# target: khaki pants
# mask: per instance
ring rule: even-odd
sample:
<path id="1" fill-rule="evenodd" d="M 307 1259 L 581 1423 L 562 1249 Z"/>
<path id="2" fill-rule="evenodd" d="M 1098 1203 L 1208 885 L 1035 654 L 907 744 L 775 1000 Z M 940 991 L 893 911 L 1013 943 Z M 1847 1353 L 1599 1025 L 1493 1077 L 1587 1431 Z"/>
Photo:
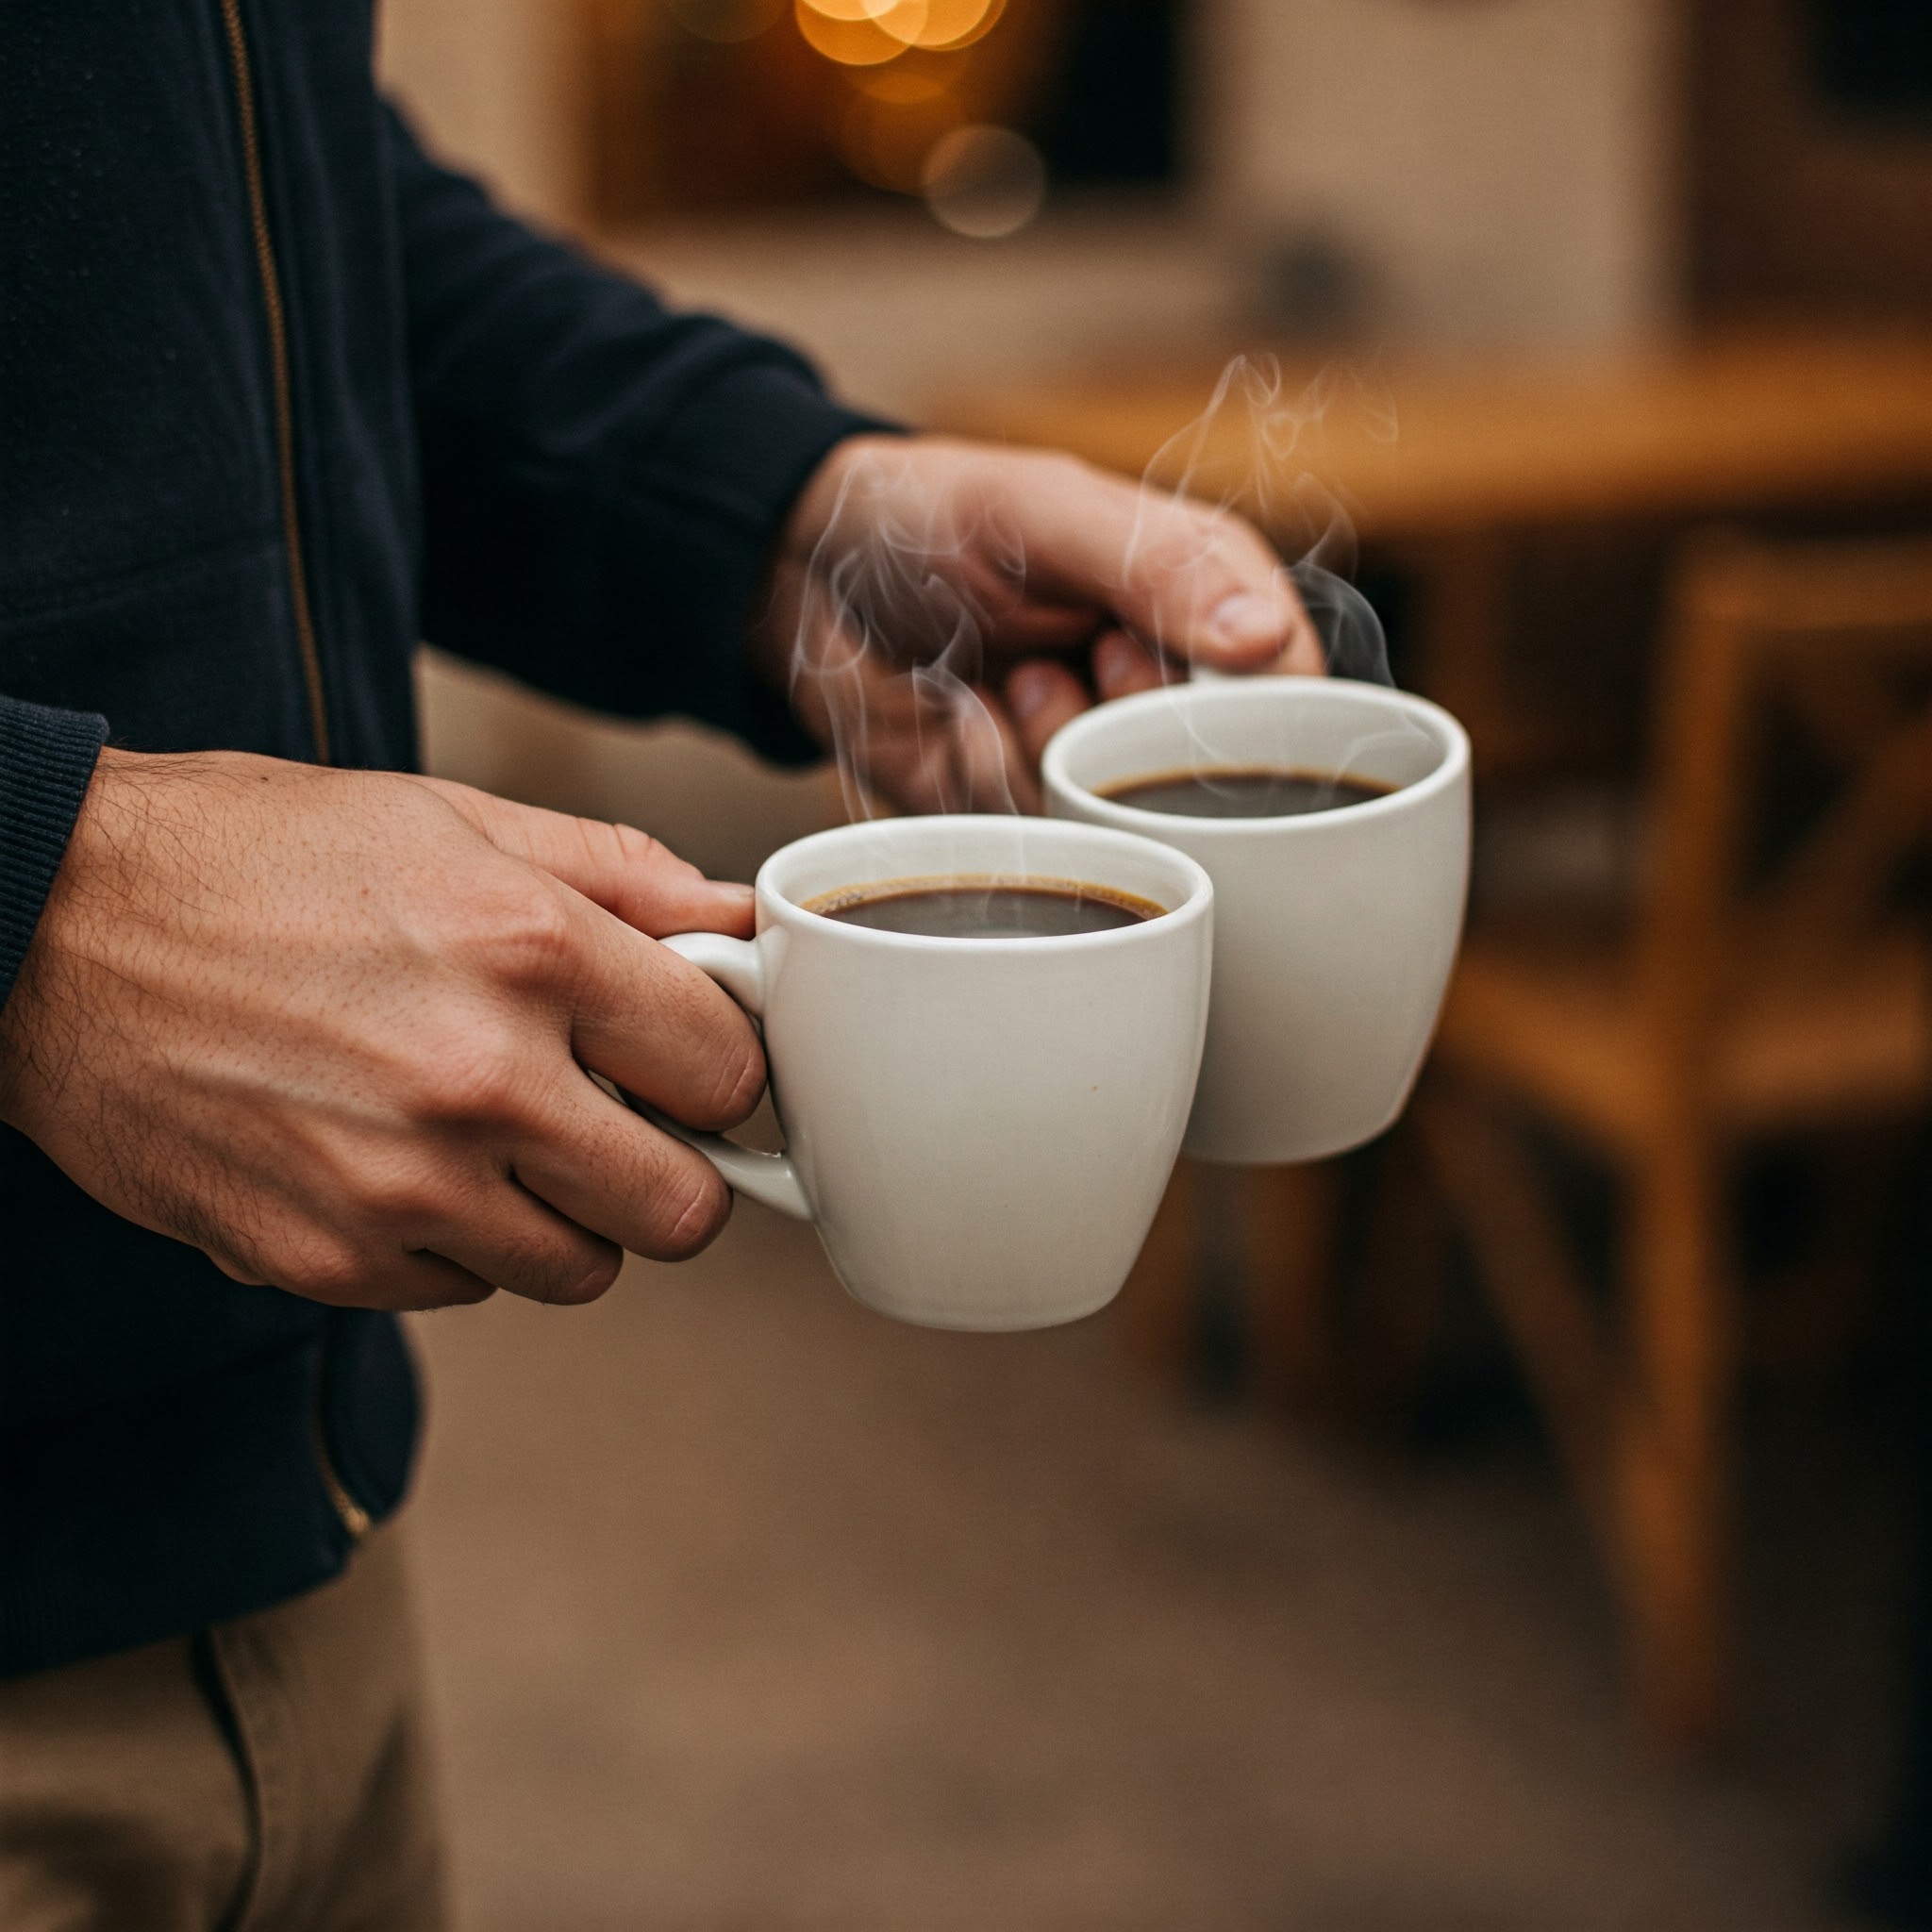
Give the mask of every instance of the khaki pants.
<path id="1" fill-rule="evenodd" d="M 398 1538 L 391 1528 L 373 1534 L 341 1578 L 296 1600 L 186 1638 L 0 1684 L 0 1925 L 12 1932 L 425 1932 L 444 1924 L 420 1671 Z"/>

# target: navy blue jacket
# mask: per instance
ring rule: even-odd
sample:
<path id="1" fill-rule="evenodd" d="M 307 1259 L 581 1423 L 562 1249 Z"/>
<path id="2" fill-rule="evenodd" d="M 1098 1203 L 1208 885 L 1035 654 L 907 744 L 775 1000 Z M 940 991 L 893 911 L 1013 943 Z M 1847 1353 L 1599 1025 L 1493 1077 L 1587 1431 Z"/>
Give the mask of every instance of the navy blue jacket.
<path id="1" fill-rule="evenodd" d="M 435 165 L 373 89 L 368 0 L 8 0 L 0 29 L 0 999 L 25 954 L 102 740 L 147 753 L 217 747 L 375 768 L 408 768 L 416 753 L 409 658 L 422 638 L 594 707 L 704 718 L 779 751 L 799 746 L 781 705 L 749 681 L 741 644 L 776 528 L 810 469 L 859 420 L 834 407 L 792 353 L 708 318 L 667 313 L 648 293 L 500 214 L 472 183 Z M 141 1643 L 278 1601 L 337 1573 L 361 1523 L 391 1511 L 406 1487 L 416 1432 L 416 1384 L 395 1323 L 231 1282 L 198 1252 L 120 1221 L 88 1197 L 22 1136 L 0 1127 L 0 1672 L 18 1673 Z"/>

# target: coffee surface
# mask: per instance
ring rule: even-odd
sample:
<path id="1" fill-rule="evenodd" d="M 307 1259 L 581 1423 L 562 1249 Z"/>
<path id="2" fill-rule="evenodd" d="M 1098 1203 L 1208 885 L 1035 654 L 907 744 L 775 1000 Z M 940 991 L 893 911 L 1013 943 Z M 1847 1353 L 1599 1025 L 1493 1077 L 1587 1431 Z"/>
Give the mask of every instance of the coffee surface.
<path id="1" fill-rule="evenodd" d="M 1100 797 L 1149 811 L 1201 818 L 1262 818 L 1307 815 L 1365 803 L 1391 794 L 1397 787 L 1359 776 L 1279 768 L 1232 767 L 1182 770 L 1137 777 L 1098 789 Z"/>
<path id="2" fill-rule="evenodd" d="M 807 902 L 804 908 L 845 924 L 895 933 L 941 938 L 1011 939 L 1062 937 L 1122 929 L 1162 915 L 1166 908 L 1116 890 L 1073 880 L 969 876 L 891 880 L 866 887 L 846 888 Z"/>

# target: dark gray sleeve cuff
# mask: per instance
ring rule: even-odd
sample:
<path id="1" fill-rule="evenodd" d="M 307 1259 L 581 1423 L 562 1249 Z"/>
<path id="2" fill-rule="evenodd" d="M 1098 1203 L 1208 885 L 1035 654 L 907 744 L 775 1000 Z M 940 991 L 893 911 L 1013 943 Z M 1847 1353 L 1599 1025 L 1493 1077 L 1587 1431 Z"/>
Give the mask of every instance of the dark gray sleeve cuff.
<path id="1" fill-rule="evenodd" d="M 107 721 L 98 715 L 45 708 L 0 696 L 0 1007 L 5 1007 L 59 865 L 107 733 Z"/>
<path id="2" fill-rule="evenodd" d="M 676 583 L 675 602 L 694 640 L 710 640 L 708 662 L 698 675 L 708 688 L 686 709 L 738 735 L 767 758 L 781 764 L 811 763 L 827 756 L 795 721 L 785 695 L 765 686 L 750 669 L 745 649 L 782 527 L 811 475 L 838 442 L 858 433 L 906 433 L 899 424 L 850 409 L 826 396 L 803 365 L 759 360 L 739 368 L 703 389 L 634 451 L 625 468 L 630 512 L 646 537 L 633 540 L 632 558 L 650 573 L 633 588 L 638 609 Z"/>

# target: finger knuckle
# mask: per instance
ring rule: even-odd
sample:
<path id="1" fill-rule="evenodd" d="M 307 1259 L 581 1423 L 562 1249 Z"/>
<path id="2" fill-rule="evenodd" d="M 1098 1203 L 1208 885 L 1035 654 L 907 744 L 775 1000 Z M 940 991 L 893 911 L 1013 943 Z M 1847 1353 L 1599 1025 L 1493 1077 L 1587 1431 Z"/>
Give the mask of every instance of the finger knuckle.
<path id="1" fill-rule="evenodd" d="M 649 868 L 662 865 L 674 858 L 658 839 L 635 826 L 618 821 L 609 828 L 614 835 L 619 859 L 627 867 Z"/>
<path id="2" fill-rule="evenodd" d="M 576 954 L 576 919 L 562 888 L 548 883 L 533 873 L 518 891 L 508 894 L 480 938 L 492 975 L 514 984 L 550 984 L 569 973 Z"/>
<path id="3" fill-rule="evenodd" d="M 756 1110 L 766 1085 L 766 1063 L 757 1040 L 748 1038 L 724 1052 L 716 1072 L 716 1084 L 710 1106 L 710 1118 L 702 1124 L 722 1128 L 739 1124 Z"/>
<path id="4" fill-rule="evenodd" d="M 444 1219 L 451 1205 L 448 1189 L 436 1174 L 398 1164 L 365 1176 L 359 1189 L 361 1211 L 369 1220 L 387 1229 L 406 1234 Z"/>
<path id="5" fill-rule="evenodd" d="M 715 1131 L 737 1124 L 754 1111 L 765 1088 L 766 1063 L 759 1039 L 741 1010 L 703 974 L 692 969 L 667 985 L 658 1018 L 662 1036 L 682 1043 L 678 1057 L 684 1067 L 677 1094 L 665 1096 L 671 1111 L 688 1125 Z"/>
<path id="6" fill-rule="evenodd" d="M 702 1251 L 718 1236 L 729 1219 L 733 1198 L 722 1178 L 707 1162 L 691 1168 L 680 1168 L 666 1184 L 658 1204 L 664 1218 L 664 1230 L 653 1246 L 658 1259 L 683 1260 Z"/>
<path id="7" fill-rule="evenodd" d="M 432 1121 L 504 1124 L 521 1120 L 530 1105 L 532 1083 L 525 1043 L 513 1028 L 491 1017 L 475 1017 L 466 1025 L 449 1031 L 432 1046 L 425 1057 L 416 1111 Z"/>
<path id="8" fill-rule="evenodd" d="M 506 1250 L 496 1272 L 501 1282 L 526 1298 L 549 1305 L 576 1305 L 596 1299 L 613 1283 L 622 1262 L 622 1250 L 592 1237 L 575 1238 L 531 1238 Z"/>
<path id="9" fill-rule="evenodd" d="M 430 1306 L 443 1307 L 475 1306 L 491 1298 L 497 1291 L 493 1284 L 478 1279 L 472 1281 L 452 1280 L 439 1288 L 436 1299 Z"/>
<path id="10" fill-rule="evenodd" d="M 1093 479 L 1097 474 L 1092 465 L 1084 458 L 1069 451 L 1044 451 L 1037 458 L 1042 475 L 1051 486 L 1062 489 L 1078 489 Z"/>
<path id="11" fill-rule="evenodd" d="M 623 1259 L 622 1252 L 613 1246 L 608 1253 L 601 1254 L 587 1265 L 580 1263 L 567 1272 L 562 1289 L 549 1298 L 558 1303 L 575 1306 L 587 1304 L 600 1298 L 615 1282 L 621 1271 Z"/>
<path id="12" fill-rule="evenodd" d="M 1144 541 L 1134 562 L 1141 578 L 1169 594 L 1186 598 L 1197 594 L 1203 587 L 1194 575 L 1213 550 L 1212 536 L 1198 524 L 1183 523 L 1156 531 Z"/>

